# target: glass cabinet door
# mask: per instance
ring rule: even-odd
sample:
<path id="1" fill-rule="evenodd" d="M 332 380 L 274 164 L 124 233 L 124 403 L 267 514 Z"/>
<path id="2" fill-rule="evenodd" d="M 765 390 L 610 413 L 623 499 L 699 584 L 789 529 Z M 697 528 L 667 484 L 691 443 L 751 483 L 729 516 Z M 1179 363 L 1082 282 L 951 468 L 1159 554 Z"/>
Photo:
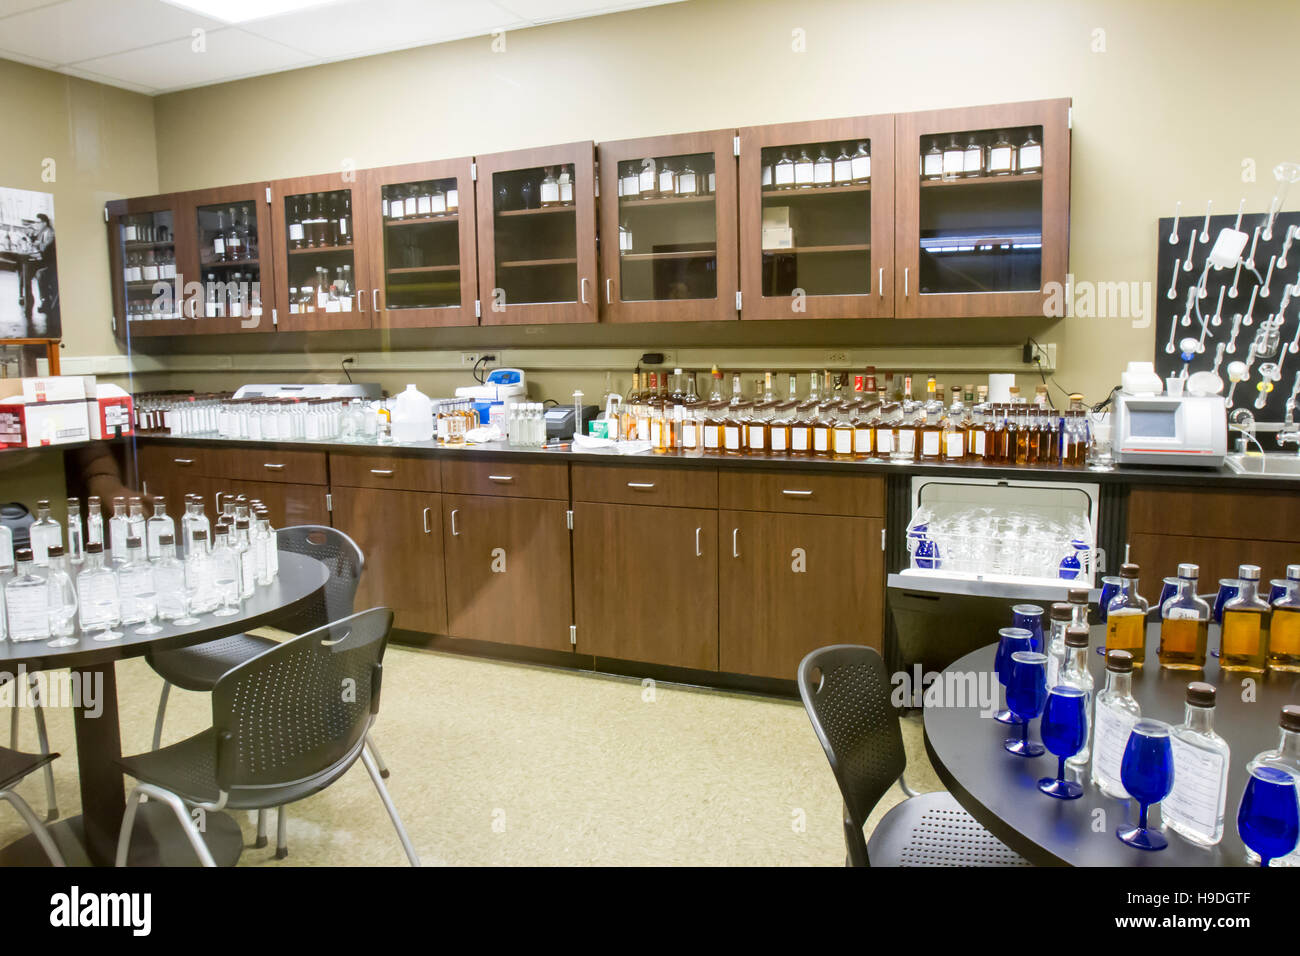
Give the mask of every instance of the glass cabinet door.
<path id="1" fill-rule="evenodd" d="M 478 222 L 480 234 L 479 288 L 483 325 L 584 322 L 596 321 L 595 264 L 594 145 L 589 142 L 478 157 Z"/>
<path id="2" fill-rule="evenodd" d="M 619 322 L 717 320 L 736 318 L 737 264 L 736 255 L 734 130 L 719 131 L 600 143 L 603 308 L 606 321 Z"/>
<path id="3" fill-rule="evenodd" d="M 1068 100 L 900 115 L 898 148 L 900 211 L 898 230 L 902 269 L 901 315 L 1043 315 L 1043 287 L 1049 280 L 1063 283 L 1067 257 L 1069 157 Z"/>
<path id="4" fill-rule="evenodd" d="M 337 174 L 278 181 L 272 185 L 277 249 L 274 263 L 279 326 L 287 330 L 334 330 L 371 328 L 373 310 L 363 235 L 364 219 L 355 215 L 359 191 L 351 180 L 342 182 Z"/>
<path id="5" fill-rule="evenodd" d="M 196 254 L 187 268 L 186 282 L 199 281 L 200 287 L 187 286 L 186 316 L 194 319 L 196 333 L 265 332 L 274 331 L 275 305 L 272 262 L 275 244 L 265 239 L 271 234 L 266 182 L 187 193 L 187 217 L 193 231 Z"/>
<path id="6" fill-rule="evenodd" d="M 181 333 L 187 326 L 183 293 L 177 296 L 178 258 L 177 212 L 171 196 L 125 201 L 110 209 L 109 233 L 115 295 L 115 317 L 117 334 L 120 338 Z M 180 261 L 184 261 L 184 244 L 179 242 Z"/>
<path id="7" fill-rule="evenodd" d="M 893 166 L 893 123 L 890 115 L 754 127 L 740 130 L 741 248 L 742 258 L 743 318 L 862 318 L 892 314 Z"/>
<path id="8" fill-rule="evenodd" d="M 376 281 L 372 299 L 378 326 L 385 328 L 439 327 L 478 324 L 473 303 L 477 296 L 475 206 L 470 162 L 469 158 L 368 171 L 364 214 L 372 240 L 371 259 L 376 265 Z"/>

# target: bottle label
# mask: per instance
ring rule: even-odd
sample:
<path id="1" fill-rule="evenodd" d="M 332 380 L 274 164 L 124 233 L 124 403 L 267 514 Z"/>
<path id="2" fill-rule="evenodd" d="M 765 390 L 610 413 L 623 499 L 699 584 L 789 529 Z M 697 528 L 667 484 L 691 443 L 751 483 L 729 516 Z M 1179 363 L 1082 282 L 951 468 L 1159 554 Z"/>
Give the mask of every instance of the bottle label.
<path id="1" fill-rule="evenodd" d="M 943 172 L 942 154 L 938 153 L 925 154 L 924 161 L 924 171 L 925 175 L 939 175 Z"/>
<path id="2" fill-rule="evenodd" d="M 724 438 L 726 450 L 739 450 L 740 446 L 740 430 L 739 426 L 728 425 L 724 427 Z"/>
<path id="3" fill-rule="evenodd" d="M 1000 171 L 1009 171 L 1012 167 L 1012 151 L 1010 147 L 996 147 L 989 150 L 989 161 L 988 165 L 991 172 Z"/>
<path id="4" fill-rule="evenodd" d="M 828 162 L 824 163 L 819 162 L 816 166 L 814 172 L 814 181 L 819 184 L 830 184 L 833 179 L 833 168 L 832 164 Z"/>
<path id="5" fill-rule="evenodd" d="M 859 454 L 870 454 L 872 451 L 874 430 L 869 427 L 856 428 L 854 435 L 854 451 Z"/>
<path id="6" fill-rule="evenodd" d="M 812 162 L 796 162 L 794 179 L 795 183 L 800 185 L 811 184 L 814 180 L 814 171 Z"/>
<path id="7" fill-rule="evenodd" d="M 682 429 L 682 440 L 684 448 L 695 449 L 698 445 L 698 432 L 696 424 L 692 421 L 684 421 Z"/>
<path id="8" fill-rule="evenodd" d="M 1124 752 L 1133 726 L 1139 718 L 1129 713 L 1099 702 L 1096 709 L 1093 766 L 1094 778 L 1099 774 L 1108 780 L 1112 788 L 1117 788 L 1127 796 L 1121 782 L 1121 768 Z"/>
<path id="9" fill-rule="evenodd" d="M 770 446 L 772 451 L 777 452 L 783 452 L 787 450 L 786 443 L 786 437 L 787 433 L 784 428 L 773 428 L 771 432 L 771 439 Z"/>
<path id="10" fill-rule="evenodd" d="M 431 197 L 427 195 L 421 195 L 417 201 L 417 215 L 422 215 L 426 216 L 431 214 L 433 206 Z"/>
<path id="11" fill-rule="evenodd" d="M 805 427 L 795 427 L 791 433 L 791 448 L 795 451 L 808 451 L 808 445 L 809 429 Z"/>
<path id="12" fill-rule="evenodd" d="M 964 165 L 964 171 L 970 173 L 977 173 L 981 171 L 982 159 L 982 151 L 978 149 L 969 149 L 965 152 Z"/>
<path id="13" fill-rule="evenodd" d="M 543 203 L 559 203 L 559 188 L 558 183 L 552 183 L 542 183 L 540 191 L 540 201 Z"/>
<path id="14" fill-rule="evenodd" d="M 846 184 L 851 182 L 853 178 L 853 164 L 852 160 L 847 159 L 835 161 L 833 169 L 833 179 L 836 184 Z"/>
<path id="15" fill-rule="evenodd" d="M 453 188 L 448 190 L 445 195 L 445 204 L 447 211 L 458 211 L 458 189 Z"/>
<path id="16" fill-rule="evenodd" d="M 926 457 L 937 457 L 940 452 L 940 434 L 937 432 L 924 432 L 922 436 L 922 455 Z"/>
<path id="17" fill-rule="evenodd" d="M 750 449 L 760 451 L 765 449 L 765 430 L 762 426 L 749 429 L 748 434 L 748 444 Z"/>
<path id="18" fill-rule="evenodd" d="M 870 178 L 871 168 L 870 156 L 860 156 L 852 158 L 852 171 L 854 180 L 864 180 Z"/>
<path id="19" fill-rule="evenodd" d="M 853 438 L 854 434 L 851 430 L 843 429 L 836 429 L 834 435 L 834 450 L 836 454 L 851 454 L 853 451 Z"/>
<path id="20" fill-rule="evenodd" d="M 414 197 L 407 197 L 404 202 L 404 215 L 409 217 L 417 215 L 418 200 Z"/>
<path id="21" fill-rule="evenodd" d="M 706 424 L 703 429 L 704 437 L 704 447 L 707 449 L 718 449 L 720 441 L 720 427 L 715 424 Z"/>
<path id="22" fill-rule="evenodd" d="M 779 186 L 793 184 L 794 180 L 794 169 L 793 164 L 778 164 L 775 168 L 775 184 Z"/>
<path id="23" fill-rule="evenodd" d="M 638 176 L 634 175 L 629 175 L 622 178 L 621 183 L 622 195 L 629 197 L 633 197 L 639 195 L 640 189 L 640 182 Z"/>
<path id="24" fill-rule="evenodd" d="M 302 241 L 304 237 L 304 233 L 302 225 L 300 222 L 290 223 L 288 232 L 290 240 L 295 241 Z"/>
<path id="25" fill-rule="evenodd" d="M 656 176 L 652 169 L 646 169 L 641 172 L 639 179 L 639 193 L 653 193 L 655 189 Z"/>
<path id="26" fill-rule="evenodd" d="M 679 178 L 677 192 L 681 194 L 690 195 L 694 195 L 697 189 L 696 173 L 683 173 Z"/>
<path id="27" fill-rule="evenodd" d="M 951 433 L 946 436 L 946 456 L 951 459 L 964 457 L 964 437 L 960 432 Z"/>
<path id="28" fill-rule="evenodd" d="M 973 448 L 973 454 L 982 458 L 985 454 L 986 433 L 982 430 L 978 430 L 974 435 Z"/>
<path id="29" fill-rule="evenodd" d="M 1020 165 L 1021 169 L 1036 169 L 1041 166 L 1042 159 L 1041 146 L 1036 145 L 1023 147 L 1020 152 Z"/>
<path id="30" fill-rule="evenodd" d="M 220 237 L 214 238 L 213 247 L 214 255 L 221 256 L 225 254 L 225 245 L 224 240 Z"/>
<path id="31" fill-rule="evenodd" d="M 814 428 L 813 435 L 814 451 L 821 452 L 827 451 L 829 447 L 829 429 L 821 428 Z"/>
<path id="32" fill-rule="evenodd" d="M 961 173 L 964 169 L 964 156 L 962 152 L 958 150 L 949 150 L 944 152 L 942 165 L 943 173 L 951 175 Z"/>
<path id="33" fill-rule="evenodd" d="M 915 431 L 910 429 L 902 430 L 898 433 L 898 450 L 903 453 L 909 455 L 914 453 L 915 449 Z"/>
<path id="34" fill-rule="evenodd" d="M 666 194 L 671 194 L 675 191 L 675 175 L 672 170 L 665 170 L 659 173 L 659 192 Z"/>
<path id="35" fill-rule="evenodd" d="M 650 423 L 650 441 L 656 446 L 660 446 L 662 442 L 663 422 L 659 419 L 652 419 Z"/>
<path id="36" fill-rule="evenodd" d="M 876 440 L 877 450 L 877 454 L 891 454 L 893 447 L 893 432 L 887 429 L 883 429 L 877 432 Z"/>
<path id="37" fill-rule="evenodd" d="M 1174 764 L 1174 787 L 1161 805 L 1162 813 L 1187 825 L 1194 830 L 1210 835 L 1216 830 L 1222 809 L 1219 802 L 1226 768 L 1222 755 L 1193 746 L 1173 734 L 1170 739 Z"/>

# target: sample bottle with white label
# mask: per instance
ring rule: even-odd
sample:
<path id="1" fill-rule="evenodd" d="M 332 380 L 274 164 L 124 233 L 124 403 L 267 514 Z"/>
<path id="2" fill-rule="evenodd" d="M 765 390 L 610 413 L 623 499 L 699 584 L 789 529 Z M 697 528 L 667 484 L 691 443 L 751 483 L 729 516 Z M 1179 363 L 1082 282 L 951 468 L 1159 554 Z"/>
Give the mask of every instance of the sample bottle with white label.
<path id="1" fill-rule="evenodd" d="M 1214 731 L 1213 722 L 1216 703 L 1216 688 L 1205 682 L 1192 682 L 1187 686 L 1184 722 L 1171 730 L 1171 740 L 1174 769 L 1173 789 L 1161 804 L 1163 820 L 1172 829 L 1191 842 L 1204 846 L 1213 846 L 1220 842 L 1223 837 L 1230 749 L 1226 740 Z"/>
<path id="2" fill-rule="evenodd" d="M 47 584 L 45 578 L 35 573 L 33 551 L 29 547 L 16 551 L 16 575 L 5 584 L 5 603 L 7 622 L 8 640 L 15 642 L 48 639 L 50 635 L 47 600 Z"/>
<path id="3" fill-rule="evenodd" d="M 1077 688 L 1085 693 L 1085 725 L 1084 744 L 1078 753 L 1066 760 L 1066 767 L 1082 772 L 1089 764 L 1093 716 L 1091 707 L 1094 693 L 1094 682 L 1089 665 L 1090 642 L 1088 629 L 1071 624 L 1066 629 L 1064 639 L 1065 658 L 1058 679 L 1058 683 Z"/>
<path id="4" fill-rule="evenodd" d="M 29 529 L 29 538 L 34 562 L 37 567 L 45 567 L 48 563 L 48 549 L 56 545 L 62 547 L 63 543 L 62 526 L 50 515 L 50 504 L 48 500 L 42 499 L 37 502 L 37 517 Z"/>
<path id="5" fill-rule="evenodd" d="M 1123 650 L 1111 650 L 1107 655 L 1105 688 L 1097 695 L 1094 717 L 1094 737 L 1091 776 L 1092 782 L 1107 795 L 1120 799 L 1128 799 L 1129 795 L 1121 782 L 1121 765 L 1132 727 L 1141 717 L 1141 708 L 1132 695 L 1133 654 Z"/>

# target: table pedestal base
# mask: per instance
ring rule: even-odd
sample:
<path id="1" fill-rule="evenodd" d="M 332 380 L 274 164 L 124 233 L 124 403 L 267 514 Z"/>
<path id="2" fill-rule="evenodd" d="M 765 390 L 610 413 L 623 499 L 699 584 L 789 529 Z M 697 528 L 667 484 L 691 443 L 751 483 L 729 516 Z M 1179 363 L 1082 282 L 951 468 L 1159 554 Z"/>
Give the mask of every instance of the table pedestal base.
<path id="1" fill-rule="evenodd" d="M 198 866 L 199 862 L 189 841 L 170 807 L 157 801 L 151 801 L 138 808 L 128 859 L 128 866 Z M 208 812 L 206 816 L 206 829 L 203 836 L 218 866 L 234 866 L 243 851 L 242 833 L 236 820 L 228 814 Z M 87 851 L 83 821 L 80 815 L 48 825 L 49 833 L 70 866 L 96 866 Z M 0 866 L 50 866 L 49 859 L 34 836 L 29 835 L 0 850 Z"/>

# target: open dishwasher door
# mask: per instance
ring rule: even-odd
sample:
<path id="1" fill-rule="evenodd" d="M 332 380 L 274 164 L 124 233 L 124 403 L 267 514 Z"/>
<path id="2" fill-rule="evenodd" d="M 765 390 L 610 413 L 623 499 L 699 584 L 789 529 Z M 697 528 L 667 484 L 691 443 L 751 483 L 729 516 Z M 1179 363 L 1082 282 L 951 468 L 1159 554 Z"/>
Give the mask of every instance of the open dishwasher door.
<path id="1" fill-rule="evenodd" d="M 1097 546 L 1100 489 L 1096 483 L 1024 479 L 993 479 L 916 476 L 911 481 L 911 517 L 902 533 L 907 535 L 908 565 L 887 578 L 887 598 L 896 643 L 894 662 L 909 669 L 919 664 L 924 671 L 938 671 L 969 651 L 997 640 L 997 629 L 1011 625 L 1011 604 L 1023 602 L 1046 606 L 1066 599 L 1071 588 L 1087 587 L 1095 601 L 1098 577 L 1104 570 L 1104 556 Z"/>

